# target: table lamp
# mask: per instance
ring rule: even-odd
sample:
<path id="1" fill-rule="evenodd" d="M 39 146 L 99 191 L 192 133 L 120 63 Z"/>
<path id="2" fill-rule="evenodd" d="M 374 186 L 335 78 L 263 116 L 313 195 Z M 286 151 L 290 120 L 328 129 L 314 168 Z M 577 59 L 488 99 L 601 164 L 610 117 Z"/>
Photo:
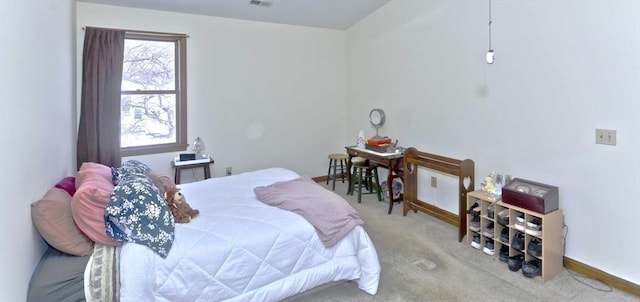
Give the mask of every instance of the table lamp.
<path id="1" fill-rule="evenodd" d="M 194 141 L 192 145 L 192 152 L 193 150 L 196 154 L 196 159 L 201 159 L 206 157 L 206 154 L 201 153 L 205 150 L 205 146 L 204 143 L 200 137 L 197 137 Z"/>

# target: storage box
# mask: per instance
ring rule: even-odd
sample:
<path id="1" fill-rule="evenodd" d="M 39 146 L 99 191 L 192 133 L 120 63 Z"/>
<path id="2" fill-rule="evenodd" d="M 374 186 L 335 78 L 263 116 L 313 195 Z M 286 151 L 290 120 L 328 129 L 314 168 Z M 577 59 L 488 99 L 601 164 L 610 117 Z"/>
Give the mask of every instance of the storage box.
<path id="1" fill-rule="evenodd" d="M 367 140 L 367 144 L 375 146 L 385 145 L 386 144 L 390 144 L 391 142 L 391 138 L 375 139 L 372 138 Z"/>
<path id="2" fill-rule="evenodd" d="M 502 201 L 506 203 L 539 213 L 544 214 L 557 210 L 559 206 L 559 191 L 558 187 L 517 178 L 515 178 L 502 188 Z"/>
<path id="3" fill-rule="evenodd" d="M 381 153 L 389 153 L 394 151 L 389 151 L 389 148 L 392 148 L 390 144 L 385 144 L 377 146 L 375 145 L 366 144 L 365 147 L 366 149 Z"/>

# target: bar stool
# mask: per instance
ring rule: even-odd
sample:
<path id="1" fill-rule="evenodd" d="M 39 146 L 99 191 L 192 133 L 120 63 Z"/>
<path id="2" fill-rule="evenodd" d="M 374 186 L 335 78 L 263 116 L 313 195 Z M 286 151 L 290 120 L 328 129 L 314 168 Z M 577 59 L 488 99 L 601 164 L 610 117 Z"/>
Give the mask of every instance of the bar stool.
<path id="1" fill-rule="evenodd" d="M 337 170 L 339 166 L 342 183 L 344 183 L 345 177 L 345 173 L 346 161 L 349 157 L 345 154 L 331 154 L 328 156 L 330 161 L 329 163 L 329 167 L 327 176 L 327 180 L 326 184 L 328 185 L 330 179 L 333 179 L 333 185 L 332 189 L 335 190 L 335 183 L 337 175 Z M 333 174 L 330 173 L 333 167 Z"/>
<path id="2" fill-rule="evenodd" d="M 351 187 L 348 192 L 354 193 L 355 188 L 356 184 L 358 188 L 358 203 L 361 203 L 362 187 L 364 186 L 370 192 L 364 194 L 372 194 L 374 190 L 377 195 L 378 201 L 382 201 L 381 189 L 377 170 L 378 164 L 374 163 L 369 163 L 366 161 L 352 161 L 353 169 Z"/>

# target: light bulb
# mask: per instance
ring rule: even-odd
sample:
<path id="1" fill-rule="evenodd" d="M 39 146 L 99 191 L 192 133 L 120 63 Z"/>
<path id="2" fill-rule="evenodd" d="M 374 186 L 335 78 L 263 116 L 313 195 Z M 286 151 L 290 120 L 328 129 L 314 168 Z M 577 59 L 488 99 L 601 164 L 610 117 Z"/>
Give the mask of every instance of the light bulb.
<path id="1" fill-rule="evenodd" d="M 493 64 L 494 60 L 494 53 L 492 49 L 489 49 L 489 50 L 486 55 L 486 60 L 488 64 Z"/>

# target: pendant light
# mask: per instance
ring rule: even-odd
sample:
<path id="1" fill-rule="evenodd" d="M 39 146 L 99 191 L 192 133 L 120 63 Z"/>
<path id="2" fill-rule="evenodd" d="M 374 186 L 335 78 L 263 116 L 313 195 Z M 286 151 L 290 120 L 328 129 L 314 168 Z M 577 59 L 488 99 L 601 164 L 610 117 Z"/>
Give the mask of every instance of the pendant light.
<path id="1" fill-rule="evenodd" d="M 491 0 L 489 0 L 489 20 L 488 24 L 489 28 L 489 49 L 486 55 L 486 62 L 489 64 L 493 64 L 494 60 L 494 51 L 491 46 L 491 28 L 492 24 L 491 11 Z"/>

